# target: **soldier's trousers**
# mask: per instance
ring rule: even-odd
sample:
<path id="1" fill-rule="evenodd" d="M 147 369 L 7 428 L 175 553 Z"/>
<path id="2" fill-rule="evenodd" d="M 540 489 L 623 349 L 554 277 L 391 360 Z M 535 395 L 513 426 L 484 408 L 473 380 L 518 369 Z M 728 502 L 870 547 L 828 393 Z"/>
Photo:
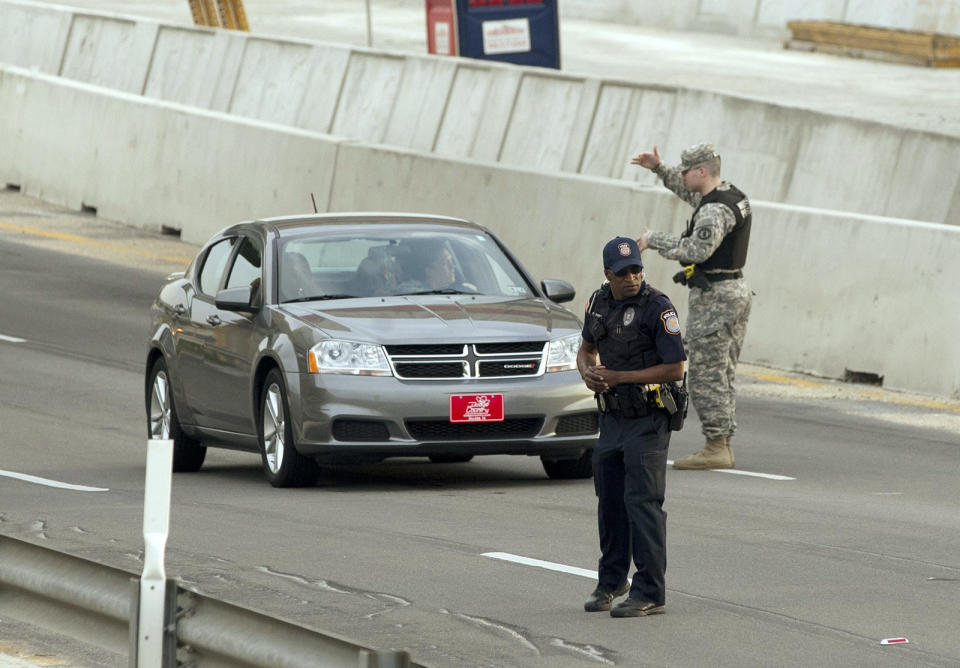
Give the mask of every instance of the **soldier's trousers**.
<path id="1" fill-rule="evenodd" d="M 630 596 L 659 604 L 665 603 L 666 535 L 666 513 L 663 509 L 667 457 L 670 435 L 667 416 L 662 410 L 654 409 L 648 417 L 626 418 L 616 412 L 600 414 L 600 435 L 593 456 L 595 490 L 598 497 L 598 521 L 601 556 L 599 563 L 599 587 L 612 591 L 626 580 L 632 556 L 636 568 L 630 592 Z"/>
<path id="2" fill-rule="evenodd" d="M 688 357 L 688 375 L 690 399 L 700 419 L 702 432 L 707 439 L 720 439 L 732 436 L 736 430 L 735 370 L 744 339 L 751 306 L 749 291 L 731 295 L 728 303 L 702 304 L 710 299 L 710 293 L 698 295 L 702 300 L 695 309 L 693 298 L 691 302 L 689 331 L 695 334 L 684 340 Z M 697 320 L 703 316 L 702 308 L 713 321 L 705 323 Z"/>

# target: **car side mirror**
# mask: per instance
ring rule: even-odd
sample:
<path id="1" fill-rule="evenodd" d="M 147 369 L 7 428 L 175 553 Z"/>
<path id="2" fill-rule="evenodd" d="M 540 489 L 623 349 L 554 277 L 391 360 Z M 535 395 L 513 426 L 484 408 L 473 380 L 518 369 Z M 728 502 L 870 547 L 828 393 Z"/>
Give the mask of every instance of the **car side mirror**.
<path id="1" fill-rule="evenodd" d="M 229 288 L 221 290 L 216 294 L 215 301 L 217 308 L 230 311 L 255 313 L 260 308 L 252 304 L 253 298 L 253 289 L 249 286 L 240 286 L 242 287 Z"/>
<path id="2" fill-rule="evenodd" d="M 575 289 L 569 282 L 557 279 L 544 279 L 541 283 L 541 287 L 547 298 L 556 303 L 569 302 L 575 298 Z"/>

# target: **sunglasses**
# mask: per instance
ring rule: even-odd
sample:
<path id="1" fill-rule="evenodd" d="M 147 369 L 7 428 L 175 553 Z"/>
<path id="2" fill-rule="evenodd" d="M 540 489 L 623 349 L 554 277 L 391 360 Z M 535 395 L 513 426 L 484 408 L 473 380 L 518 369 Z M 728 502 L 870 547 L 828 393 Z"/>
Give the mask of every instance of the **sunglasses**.
<path id="1" fill-rule="evenodd" d="M 642 271 L 642 266 L 636 265 L 630 265 L 614 273 L 614 275 L 621 278 L 627 276 L 629 272 L 629 274 L 639 275 Z"/>

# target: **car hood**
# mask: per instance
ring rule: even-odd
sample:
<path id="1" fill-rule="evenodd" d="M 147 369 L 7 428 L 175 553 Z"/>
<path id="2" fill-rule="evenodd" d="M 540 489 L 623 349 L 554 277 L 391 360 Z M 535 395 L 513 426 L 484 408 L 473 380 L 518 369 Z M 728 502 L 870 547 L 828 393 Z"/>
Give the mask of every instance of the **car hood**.
<path id="1" fill-rule="evenodd" d="M 369 298 L 280 305 L 280 310 L 289 316 L 324 332 L 332 338 L 346 338 L 363 342 L 392 343 L 411 343 L 417 341 L 467 342 L 521 340 L 548 340 L 580 331 L 580 324 L 572 313 L 544 299 L 458 295 L 454 296 L 420 296 Z"/>

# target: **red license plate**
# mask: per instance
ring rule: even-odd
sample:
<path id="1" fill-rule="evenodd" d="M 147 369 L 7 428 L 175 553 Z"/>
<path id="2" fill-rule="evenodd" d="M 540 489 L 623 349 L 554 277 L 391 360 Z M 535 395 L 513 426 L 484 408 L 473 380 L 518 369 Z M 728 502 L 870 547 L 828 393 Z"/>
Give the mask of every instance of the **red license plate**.
<path id="1" fill-rule="evenodd" d="M 476 395 L 450 395 L 450 421 L 454 423 L 471 422 L 496 422 L 504 420 L 504 400 L 502 394 L 480 394 Z"/>

